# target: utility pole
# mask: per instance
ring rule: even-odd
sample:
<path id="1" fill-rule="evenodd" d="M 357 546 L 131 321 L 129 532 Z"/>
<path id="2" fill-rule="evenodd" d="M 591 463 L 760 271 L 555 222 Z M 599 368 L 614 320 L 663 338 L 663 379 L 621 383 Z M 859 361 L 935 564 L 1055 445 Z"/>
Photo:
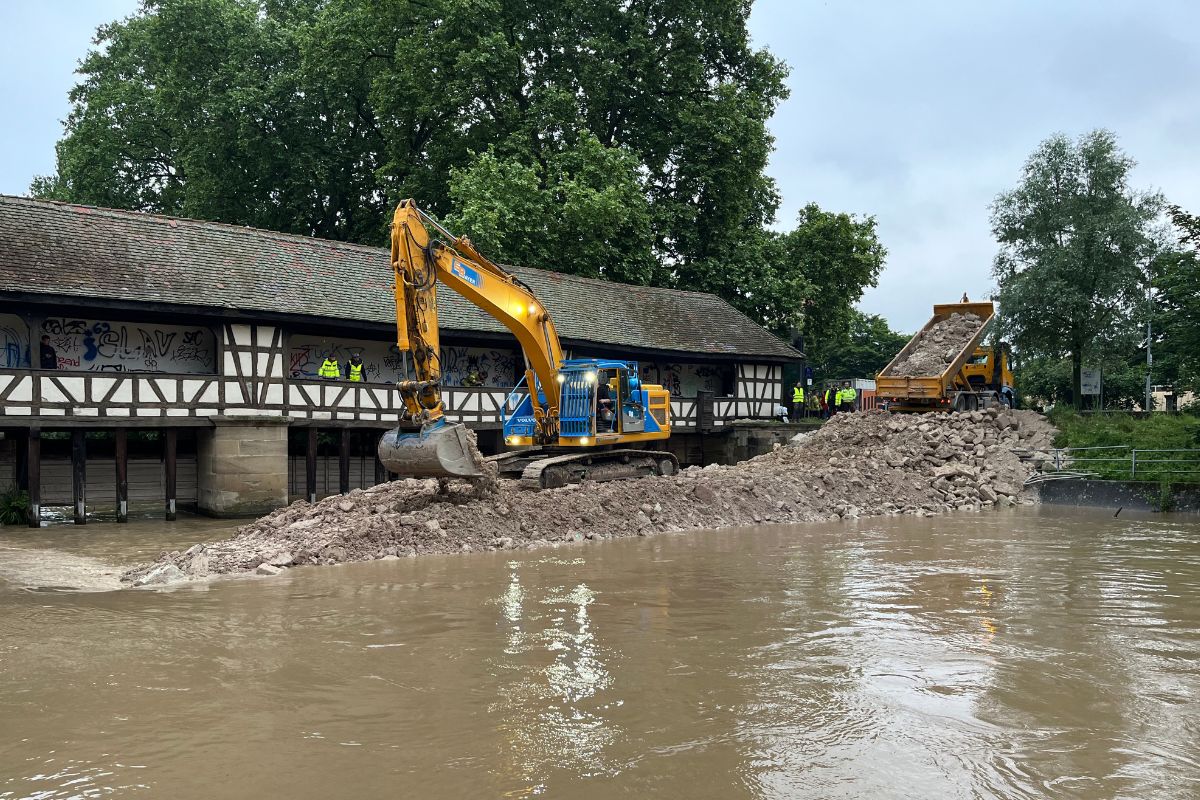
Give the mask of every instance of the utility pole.
<path id="1" fill-rule="evenodd" d="M 1148 309 L 1147 324 L 1146 347 L 1147 352 L 1146 359 L 1147 370 L 1145 381 L 1145 403 L 1144 408 L 1147 413 L 1152 412 L 1151 378 L 1152 364 L 1152 309 L 1150 288 L 1147 292 Z"/>

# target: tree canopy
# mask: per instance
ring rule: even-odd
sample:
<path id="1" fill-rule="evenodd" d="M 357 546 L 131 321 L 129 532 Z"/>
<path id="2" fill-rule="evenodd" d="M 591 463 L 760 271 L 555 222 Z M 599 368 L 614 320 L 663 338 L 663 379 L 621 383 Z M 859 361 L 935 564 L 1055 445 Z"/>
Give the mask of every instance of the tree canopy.
<path id="1" fill-rule="evenodd" d="M 908 341 L 909 336 L 892 330 L 885 319 L 879 315 L 867 314 L 852 308 L 846 318 L 846 336 L 839 339 L 829 339 L 811 351 L 811 364 L 820 377 L 825 379 L 855 377 L 872 378 L 894 358 Z"/>
<path id="2" fill-rule="evenodd" d="M 1158 260 L 1153 273 L 1156 307 L 1154 326 L 1158 333 L 1155 343 L 1155 371 L 1167 382 L 1175 383 L 1177 389 L 1200 389 L 1200 219 L 1177 206 L 1170 206 L 1169 211 L 1181 249 Z"/>
<path id="3" fill-rule="evenodd" d="M 499 260 L 615 280 L 714 292 L 783 336 L 797 330 L 820 337 L 847 323 L 850 305 L 877 276 L 885 254 L 875 237 L 874 221 L 807 207 L 790 234 L 771 231 L 779 196 L 765 169 L 773 141 L 765 124 L 786 93 L 784 64 L 765 49 L 752 48 L 747 30 L 751 0 L 419 0 L 144 0 L 138 14 L 98 29 L 94 49 L 82 61 L 53 176 L 35 180 L 33 193 L 77 202 L 200 218 L 335 239 L 382 244 L 393 203 L 409 196 Z"/>
<path id="4" fill-rule="evenodd" d="M 1081 406 L 1081 370 L 1085 356 L 1097 354 L 1097 342 L 1136 327 L 1136 314 L 1144 313 L 1151 264 L 1164 252 L 1160 232 L 1155 225 L 1163 204 L 1158 194 L 1131 190 L 1127 180 L 1134 162 L 1119 149 L 1114 135 L 1098 129 L 1073 141 L 1059 134 L 1043 142 L 1026 162 L 1019 186 L 998 196 L 992 207 L 992 229 L 1001 247 L 992 271 L 998 282 L 1003 331 L 1026 358 L 1069 358 L 1071 362 L 1071 397 L 1077 408 Z"/>

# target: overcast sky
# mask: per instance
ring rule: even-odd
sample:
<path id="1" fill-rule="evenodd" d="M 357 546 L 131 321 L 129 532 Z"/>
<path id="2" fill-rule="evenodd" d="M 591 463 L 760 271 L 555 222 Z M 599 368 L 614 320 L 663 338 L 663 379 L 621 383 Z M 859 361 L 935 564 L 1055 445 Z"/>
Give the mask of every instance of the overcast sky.
<path id="1" fill-rule="evenodd" d="M 890 257 L 878 288 L 867 291 L 862 309 L 886 316 L 895 328 L 909 332 L 924 322 L 932 303 L 986 295 L 990 287 L 989 268 L 995 249 L 987 221 L 990 199 L 1017 181 L 1022 163 L 1038 142 L 1057 130 L 1073 136 L 1096 127 L 1109 127 L 1139 164 L 1133 179 L 1137 188 L 1157 188 L 1183 206 L 1200 211 L 1200 3 L 1181 0 L 1147 3 L 1070 0 L 981 3 L 946 0 L 941 2 L 758 0 L 750 25 L 756 41 L 789 62 L 791 95 L 771 122 L 777 149 L 769 166 L 783 197 L 779 227 L 790 227 L 800 206 L 813 200 L 826 209 L 874 214 Z M 136 0 L 42 0 L 28 3 L 0 1 L 0 106 L 4 111 L 0 134 L 0 193 L 24 194 L 33 175 L 50 173 L 77 61 L 86 51 L 96 25 L 130 14 L 137 6 Z"/>

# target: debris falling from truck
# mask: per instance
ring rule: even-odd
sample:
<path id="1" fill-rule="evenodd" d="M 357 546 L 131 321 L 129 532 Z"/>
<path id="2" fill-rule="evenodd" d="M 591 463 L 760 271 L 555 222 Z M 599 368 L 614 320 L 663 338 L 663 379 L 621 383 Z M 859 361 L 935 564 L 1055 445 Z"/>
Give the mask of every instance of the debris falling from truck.
<path id="1" fill-rule="evenodd" d="M 896 364 L 888 374 L 902 377 L 935 376 L 944 372 L 983 325 L 982 317 L 970 312 L 962 314 L 956 312 L 936 323 L 917 340 L 913 348 L 904 360 Z"/>

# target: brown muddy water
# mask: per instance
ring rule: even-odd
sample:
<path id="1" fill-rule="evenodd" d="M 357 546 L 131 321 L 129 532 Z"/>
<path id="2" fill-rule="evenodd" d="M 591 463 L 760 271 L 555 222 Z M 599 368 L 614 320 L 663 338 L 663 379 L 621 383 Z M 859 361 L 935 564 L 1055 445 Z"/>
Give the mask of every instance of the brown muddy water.
<path id="1" fill-rule="evenodd" d="M 87 573 L 77 561 L 51 569 L 57 547 L 97 569 L 219 534 L 216 522 L 0 531 L 0 686 L 0 798 L 144 797 L 681 798 L 1200 798 L 1200 525 L 1190 518 L 1021 509 L 1011 512 L 672 535 L 521 553 L 477 554 L 294 569 L 277 578 L 229 580 L 172 590 L 105 592 L 29 591 L 33 563 L 51 583 Z M 13 550 L 41 552 L 22 561 Z"/>

